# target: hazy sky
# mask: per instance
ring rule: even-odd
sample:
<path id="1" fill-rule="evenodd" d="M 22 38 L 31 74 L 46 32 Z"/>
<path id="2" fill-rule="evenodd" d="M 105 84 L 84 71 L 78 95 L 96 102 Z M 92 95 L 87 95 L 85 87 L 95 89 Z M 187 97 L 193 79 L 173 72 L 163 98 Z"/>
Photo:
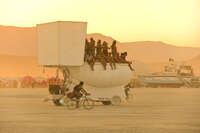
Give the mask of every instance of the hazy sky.
<path id="1" fill-rule="evenodd" d="M 34 26 L 39 23 L 62 20 L 65 21 L 88 21 L 88 33 L 101 33 L 112 37 L 122 42 L 141 41 L 149 40 L 154 41 L 163 41 L 172 44 L 176 45 L 193 46 L 200 46 L 200 0 L 0 0 L 0 25 L 9 25 L 25 27 L 30 26 Z"/>

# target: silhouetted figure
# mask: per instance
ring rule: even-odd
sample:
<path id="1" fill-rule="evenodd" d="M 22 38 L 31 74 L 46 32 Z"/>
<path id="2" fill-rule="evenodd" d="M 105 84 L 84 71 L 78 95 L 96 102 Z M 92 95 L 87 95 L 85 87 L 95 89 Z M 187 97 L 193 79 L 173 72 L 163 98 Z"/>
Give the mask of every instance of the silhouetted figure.
<path id="1" fill-rule="evenodd" d="M 125 62 L 126 60 L 127 52 L 123 52 L 122 54 L 121 52 L 121 60 L 122 58 Z"/>
<path id="2" fill-rule="evenodd" d="M 96 57 L 99 58 L 102 52 L 101 40 L 98 40 L 96 48 Z"/>
<path id="3" fill-rule="evenodd" d="M 87 94 L 88 94 L 86 90 L 84 89 L 83 88 L 84 82 L 81 81 L 80 83 L 73 88 L 73 92 L 71 93 L 73 93 L 73 97 L 71 98 L 75 97 L 77 101 L 76 102 L 76 107 L 78 108 L 79 107 L 79 103 L 81 96 L 82 98 L 82 93 Z"/>
<path id="4" fill-rule="evenodd" d="M 120 55 L 121 59 L 120 57 L 122 63 L 128 63 L 129 67 L 133 72 L 134 70 L 131 65 L 131 62 L 130 62 L 126 60 L 127 54 L 127 52 L 121 53 L 121 57 Z"/>
<path id="5" fill-rule="evenodd" d="M 95 57 L 95 40 L 92 38 L 90 38 L 90 52 L 93 57 Z"/>
<path id="6" fill-rule="evenodd" d="M 117 68 L 116 67 L 115 61 L 114 61 L 112 56 L 110 52 L 106 58 L 107 60 L 105 61 L 109 62 L 110 66 L 112 70 Z"/>
<path id="7" fill-rule="evenodd" d="M 122 60 L 120 54 L 117 52 L 115 57 L 113 57 L 114 61 L 118 63 L 122 63 Z"/>
<path id="8" fill-rule="evenodd" d="M 112 58 L 113 56 L 114 61 L 118 62 L 117 55 L 117 49 L 116 44 L 116 40 L 114 40 L 111 46 Z"/>
<path id="9" fill-rule="evenodd" d="M 106 58 L 108 55 L 108 49 L 110 49 L 108 46 L 108 44 L 105 40 L 103 43 L 103 52 Z"/>
<path id="10" fill-rule="evenodd" d="M 107 63 L 104 55 L 102 51 L 99 56 L 99 60 L 103 66 L 104 70 L 106 70 L 106 67 Z"/>
<path id="11" fill-rule="evenodd" d="M 86 60 L 90 67 L 93 72 L 94 69 L 95 59 L 92 55 L 91 53 L 88 53 L 86 57 Z"/>

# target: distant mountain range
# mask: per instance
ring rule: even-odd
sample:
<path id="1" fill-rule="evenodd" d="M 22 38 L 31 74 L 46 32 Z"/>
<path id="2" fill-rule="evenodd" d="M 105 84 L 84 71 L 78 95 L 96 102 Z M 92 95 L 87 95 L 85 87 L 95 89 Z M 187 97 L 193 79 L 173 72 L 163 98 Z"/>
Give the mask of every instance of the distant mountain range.
<path id="1" fill-rule="evenodd" d="M 169 58 L 173 58 L 178 61 L 183 60 L 188 60 L 200 54 L 200 46 L 199 48 L 187 47 L 179 47 L 172 45 L 167 44 L 163 42 L 147 41 L 142 41 L 138 42 L 118 42 L 117 46 L 118 46 L 119 51 L 127 51 L 129 59 L 134 60 L 139 60 L 145 62 L 153 62 L 168 61 Z M 37 56 L 37 36 L 36 27 L 22 27 L 4 26 L 0 26 L 0 54 L 8 55 L 25 56 Z M 111 44 L 114 39 L 114 38 L 97 33 L 93 33 L 95 34 L 88 34 L 88 40 L 91 36 L 92 37 L 96 40 L 101 39 L 99 40 L 106 41 L 111 45 Z"/>
<path id="2" fill-rule="evenodd" d="M 44 77 L 55 74 L 55 69 L 47 69 L 43 70 L 43 68 L 37 65 L 37 36 L 36 27 L 25 28 L 8 26 L 0 26 L 0 58 L 1 62 L 0 71 L 0 77 L 21 77 L 25 75 L 31 75 L 37 77 L 43 76 Z M 194 72 L 200 75 L 200 48 L 186 47 L 179 47 L 172 45 L 167 44 L 163 42 L 148 41 L 132 42 L 121 42 L 117 41 L 117 46 L 119 51 L 123 52 L 124 51 L 128 51 L 128 57 L 130 60 L 134 60 L 146 63 L 156 69 L 156 71 L 160 71 L 163 67 L 163 66 L 167 64 L 169 58 L 174 58 L 175 61 L 179 62 L 183 62 L 183 61 L 187 64 L 193 65 L 194 69 Z M 92 36 L 96 41 L 99 40 L 106 41 L 111 45 L 114 38 L 97 33 L 89 34 L 86 36 L 89 40 Z M 135 66 L 142 70 L 144 69 L 140 66 Z"/>
<path id="3" fill-rule="evenodd" d="M 4 55 L 0 55 L 1 66 L 0 67 L 0 78 L 4 77 L 4 78 L 8 77 L 10 78 L 14 78 L 21 77 L 29 75 L 29 76 L 40 77 L 49 77 L 55 74 L 55 72 L 56 72 L 54 68 L 43 68 L 43 67 L 38 65 L 37 62 L 37 57 L 29 56 L 22 56 Z"/>

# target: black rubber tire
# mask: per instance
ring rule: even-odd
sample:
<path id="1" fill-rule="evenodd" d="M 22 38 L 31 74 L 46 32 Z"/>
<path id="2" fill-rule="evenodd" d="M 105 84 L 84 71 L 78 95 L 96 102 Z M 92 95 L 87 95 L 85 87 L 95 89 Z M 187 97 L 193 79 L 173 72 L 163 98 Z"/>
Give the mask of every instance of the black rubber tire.
<path id="1" fill-rule="evenodd" d="M 102 101 L 102 104 L 105 105 L 111 105 L 111 101 Z"/>

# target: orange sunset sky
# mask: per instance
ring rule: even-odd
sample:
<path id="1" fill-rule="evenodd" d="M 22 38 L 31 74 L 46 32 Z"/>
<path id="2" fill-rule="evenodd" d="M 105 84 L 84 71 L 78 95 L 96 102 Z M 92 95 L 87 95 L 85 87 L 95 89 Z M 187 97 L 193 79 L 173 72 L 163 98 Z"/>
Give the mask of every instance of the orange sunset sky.
<path id="1" fill-rule="evenodd" d="M 106 35 L 111 36 L 122 42 L 140 41 L 144 41 L 148 40 L 153 41 L 163 41 L 167 43 L 176 45 L 181 46 L 189 46 L 200 47 L 200 0 L 0 0 L 0 25 L 4 25 L 26 27 L 34 26 L 37 24 L 52 21 L 88 21 L 88 33 L 101 33 Z"/>

